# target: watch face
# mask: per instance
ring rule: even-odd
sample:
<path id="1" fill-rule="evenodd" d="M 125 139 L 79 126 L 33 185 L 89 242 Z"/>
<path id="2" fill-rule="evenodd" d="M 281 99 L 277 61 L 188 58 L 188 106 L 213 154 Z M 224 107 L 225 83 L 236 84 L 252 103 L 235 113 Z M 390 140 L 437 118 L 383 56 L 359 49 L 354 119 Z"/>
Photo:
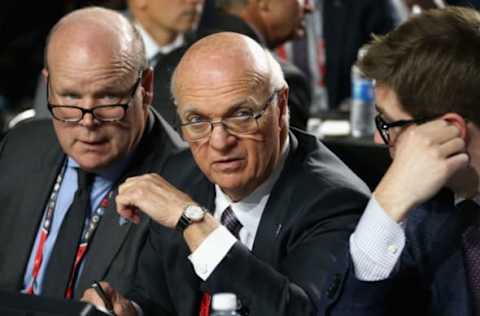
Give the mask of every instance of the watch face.
<path id="1" fill-rule="evenodd" d="M 200 206 L 194 205 L 189 205 L 185 210 L 185 216 L 191 220 L 192 221 L 198 221 L 202 219 L 203 219 L 205 212 Z"/>

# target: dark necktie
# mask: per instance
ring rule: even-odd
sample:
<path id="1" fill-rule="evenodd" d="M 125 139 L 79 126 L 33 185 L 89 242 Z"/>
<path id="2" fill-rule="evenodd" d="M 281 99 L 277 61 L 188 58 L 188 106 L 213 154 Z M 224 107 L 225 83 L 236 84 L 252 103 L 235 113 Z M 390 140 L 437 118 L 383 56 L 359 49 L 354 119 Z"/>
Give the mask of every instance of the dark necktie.
<path id="1" fill-rule="evenodd" d="M 54 246 L 45 274 L 43 285 L 42 294 L 48 296 L 63 298 L 65 295 L 67 287 L 72 271 L 77 251 L 83 230 L 86 217 L 90 215 L 90 194 L 94 175 L 77 168 L 78 180 L 78 186 L 73 201 L 68 210 L 63 221 Z"/>
<path id="2" fill-rule="evenodd" d="M 460 212 L 466 212 L 465 216 L 472 219 L 472 225 L 468 226 L 462 235 L 465 259 L 465 266 L 471 294 L 475 315 L 480 315 L 480 227 L 478 221 L 476 220 L 480 214 L 480 208 L 473 200 L 464 200 L 458 207 Z"/>
<path id="3" fill-rule="evenodd" d="M 243 226 L 239 220 L 237 218 L 232 210 L 229 205 L 224 211 L 221 216 L 220 222 L 224 225 L 238 240 L 239 238 L 239 233 L 240 231 Z"/>
<path id="4" fill-rule="evenodd" d="M 154 56 L 150 58 L 149 63 L 151 66 L 156 67 L 160 62 L 166 55 L 166 54 L 161 52 L 157 52 Z"/>

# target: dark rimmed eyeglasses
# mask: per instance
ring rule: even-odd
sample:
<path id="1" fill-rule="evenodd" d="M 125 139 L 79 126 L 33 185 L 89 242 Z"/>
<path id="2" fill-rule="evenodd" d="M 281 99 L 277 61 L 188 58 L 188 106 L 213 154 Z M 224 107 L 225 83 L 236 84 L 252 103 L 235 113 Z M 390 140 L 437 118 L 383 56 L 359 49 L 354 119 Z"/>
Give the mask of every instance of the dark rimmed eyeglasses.
<path id="1" fill-rule="evenodd" d="M 383 140 L 386 145 L 390 145 L 390 136 L 389 129 L 396 127 L 403 127 L 414 124 L 421 124 L 434 119 L 435 117 L 407 120 L 400 120 L 388 123 L 382 118 L 381 114 L 377 114 L 375 117 L 375 121 L 376 127 Z"/>
<path id="2" fill-rule="evenodd" d="M 131 89 L 128 102 L 121 104 L 98 105 L 88 109 L 73 105 L 58 105 L 48 102 L 49 96 L 49 82 L 47 82 L 47 106 L 54 119 L 67 123 L 78 123 L 84 118 L 85 114 L 90 113 L 93 117 L 95 119 L 101 122 L 112 122 L 121 121 L 125 116 L 128 108 L 135 95 L 142 78 L 141 72 L 137 80 Z"/>
<path id="3" fill-rule="evenodd" d="M 272 94 L 266 101 L 261 109 L 255 112 L 244 111 L 240 111 L 235 115 L 223 118 L 215 121 L 203 119 L 191 122 L 181 123 L 180 126 L 182 133 L 184 139 L 189 142 L 194 142 L 203 140 L 208 138 L 213 130 L 214 125 L 221 124 L 226 130 L 228 132 L 234 135 L 243 135 L 252 134 L 258 131 L 259 127 L 258 121 L 266 111 L 269 105 L 272 104 L 275 98 L 280 90 L 275 90 Z"/>

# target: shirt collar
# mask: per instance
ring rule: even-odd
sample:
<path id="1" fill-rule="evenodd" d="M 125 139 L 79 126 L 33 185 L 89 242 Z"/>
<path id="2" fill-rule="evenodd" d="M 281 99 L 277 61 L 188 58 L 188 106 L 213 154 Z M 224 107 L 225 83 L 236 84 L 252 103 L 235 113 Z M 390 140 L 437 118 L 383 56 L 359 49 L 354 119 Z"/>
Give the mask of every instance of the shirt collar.
<path id="1" fill-rule="evenodd" d="M 184 34 L 179 34 L 176 39 L 172 42 L 166 45 L 160 46 L 155 41 L 150 35 L 139 23 L 134 23 L 141 36 L 144 42 L 145 46 L 146 57 L 148 61 L 151 61 L 158 53 L 167 54 L 177 48 L 185 44 Z"/>
<path id="2" fill-rule="evenodd" d="M 132 155 L 130 153 L 127 157 L 117 160 L 108 166 L 109 167 L 102 168 L 95 172 L 95 175 L 105 179 L 109 181 L 109 182 L 113 182 L 117 180 L 119 176 L 120 176 L 127 166 L 130 160 Z M 79 164 L 72 158 L 68 156 L 67 163 L 67 168 L 79 168 Z"/>

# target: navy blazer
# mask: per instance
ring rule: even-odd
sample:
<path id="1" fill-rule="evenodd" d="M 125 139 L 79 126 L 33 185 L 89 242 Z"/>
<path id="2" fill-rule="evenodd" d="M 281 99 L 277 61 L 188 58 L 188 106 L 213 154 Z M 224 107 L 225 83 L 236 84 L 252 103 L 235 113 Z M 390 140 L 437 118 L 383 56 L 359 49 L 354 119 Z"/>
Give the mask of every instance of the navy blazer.
<path id="1" fill-rule="evenodd" d="M 469 288 L 466 276 L 462 246 L 462 235 L 466 227 L 472 223 L 472 214 L 467 211 L 456 209 L 453 202 L 453 193 L 445 191 L 409 214 L 406 226 L 406 246 L 401 256 L 398 271 L 394 271 L 392 277 L 382 281 L 370 282 L 359 281 L 355 278 L 351 260 L 346 249 L 344 263 L 338 266 L 335 272 L 330 274 L 324 288 L 325 295 L 319 305 L 319 315 L 370 315 L 450 315 L 472 315 L 472 309 Z"/>

